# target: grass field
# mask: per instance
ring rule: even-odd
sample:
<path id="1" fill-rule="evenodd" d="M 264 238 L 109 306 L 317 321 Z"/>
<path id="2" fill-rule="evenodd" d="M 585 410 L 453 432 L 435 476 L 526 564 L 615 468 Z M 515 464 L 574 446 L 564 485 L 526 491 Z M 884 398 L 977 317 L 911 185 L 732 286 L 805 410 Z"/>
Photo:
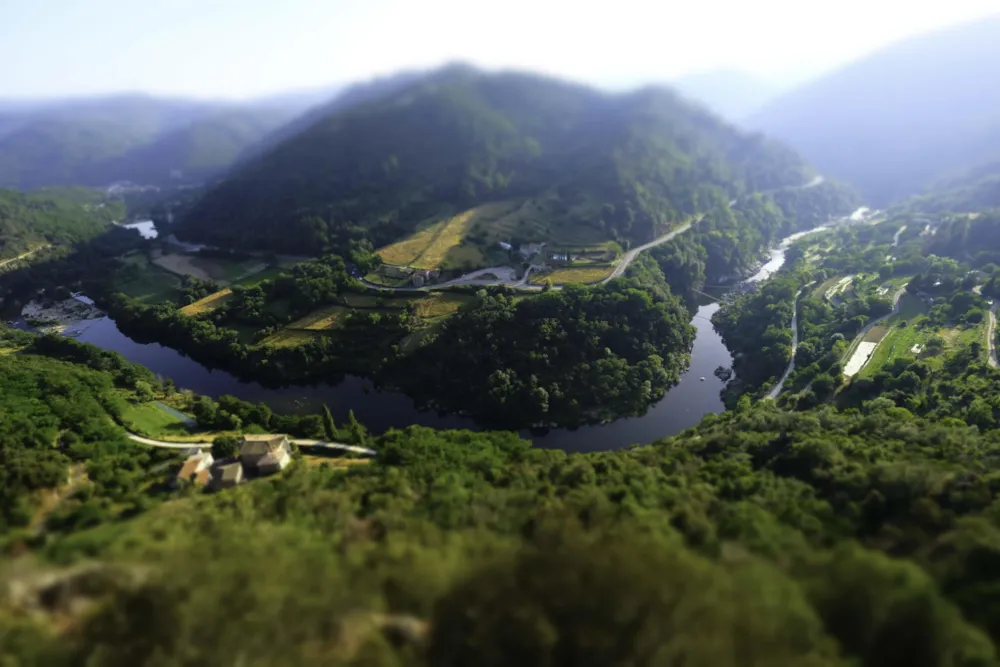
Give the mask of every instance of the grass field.
<path id="1" fill-rule="evenodd" d="M 317 336 L 322 335 L 320 332 L 312 330 L 308 331 L 283 329 L 261 341 L 261 345 L 281 348 L 282 347 L 293 347 L 307 343 L 313 340 Z"/>
<path id="2" fill-rule="evenodd" d="M 169 272 L 150 263 L 144 255 L 138 253 L 134 253 L 123 258 L 124 264 L 135 268 L 128 269 L 128 273 L 134 275 L 133 279 L 121 282 L 118 286 L 119 290 L 125 294 L 136 299 L 145 304 L 150 305 L 176 299 L 180 294 L 181 283 L 180 278 Z"/>
<path id="3" fill-rule="evenodd" d="M 430 319 L 450 315 L 466 304 L 475 301 L 473 297 L 461 294 L 437 292 L 431 294 L 424 298 L 415 301 L 415 314 L 422 319 Z"/>
<path id="4" fill-rule="evenodd" d="M 378 294 L 369 292 L 367 293 L 345 293 L 340 296 L 343 302 L 347 307 L 368 309 L 375 308 L 398 309 L 405 308 L 410 301 L 414 300 L 415 296 L 406 295 L 401 297 L 388 294 Z"/>
<path id="5" fill-rule="evenodd" d="M 186 419 L 156 402 L 135 405 L 131 404 L 123 411 L 122 421 L 138 434 L 150 437 L 187 436 L 191 434 Z"/>
<path id="6" fill-rule="evenodd" d="M 533 285 L 543 284 L 547 278 L 554 284 L 579 283 L 588 284 L 599 282 L 610 275 L 615 267 L 608 265 L 589 267 L 573 267 L 559 268 L 547 274 L 532 274 L 530 281 Z"/>
<path id="7" fill-rule="evenodd" d="M 350 310 L 342 306 L 335 305 L 321 308 L 291 323 L 286 327 L 289 329 L 302 329 L 316 331 L 320 331 L 333 328 Z M 265 342 L 270 341 L 273 336 L 265 340 Z"/>

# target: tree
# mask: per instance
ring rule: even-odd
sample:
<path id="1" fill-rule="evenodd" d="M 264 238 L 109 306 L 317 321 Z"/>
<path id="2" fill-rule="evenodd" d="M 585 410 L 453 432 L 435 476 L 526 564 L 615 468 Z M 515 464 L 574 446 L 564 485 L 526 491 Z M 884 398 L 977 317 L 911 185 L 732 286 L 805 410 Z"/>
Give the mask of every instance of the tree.
<path id="1" fill-rule="evenodd" d="M 231 458 L 236 456 L 239 450 L 240 442 L 240 438 L 229 435 L 220 435 L 213 440 L 212 449 L 212 455 L 214 459 L 219 460 Z"/>
<path id="2" fill-rule="evenodd" d="M 155 397 L 151 384 L 146 381 L 140 380 L 135 382 L 135 389 L 136 397 L 139 402 L 147 402 L 152 401 Z"/>
<path id="3" fill-rule="evenodd" d="M 324 404 L 322 413 L 324 432 L 327 440 L 332 442 L 337 440 L 338 435 L 334 420 L 328 406 Z"/>
<path id="4" fill-rule="evenodd" d="M 352 442 L 357 445 L 362 446 L 366 445 L 367 435 L 367 429 L 361 424 L 357 420 L 352 410 L 350 410 L 348 417 L 349 429 Z"/>

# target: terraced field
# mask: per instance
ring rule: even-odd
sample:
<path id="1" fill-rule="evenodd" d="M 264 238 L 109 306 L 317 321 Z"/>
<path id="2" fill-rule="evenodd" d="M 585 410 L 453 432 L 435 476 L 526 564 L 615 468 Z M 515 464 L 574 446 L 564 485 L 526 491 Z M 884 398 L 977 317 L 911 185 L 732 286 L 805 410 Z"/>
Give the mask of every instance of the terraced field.
<path id="1" fill-rule="evenodd" d="M 426 298 L 420 299 L 415 302 L 415 314 L 422 319 L 431 319 L 449 315 L 455 312 L 464 305 L 473 301 L 473 297 L 461 294 L 443 293 L 433 293 Z"/>

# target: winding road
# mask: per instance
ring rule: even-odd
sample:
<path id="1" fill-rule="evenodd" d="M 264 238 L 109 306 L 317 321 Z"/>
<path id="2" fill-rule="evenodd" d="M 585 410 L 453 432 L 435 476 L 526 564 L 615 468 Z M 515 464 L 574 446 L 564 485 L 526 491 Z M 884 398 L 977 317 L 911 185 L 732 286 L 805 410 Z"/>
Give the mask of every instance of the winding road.
<path id="1" fill-rule="evenodd" d="M 784 383 L 793 371 L 795 367 L 795 357 L 797 352 L 798 342 L 797 315 L 797 302 L 803 290 L 800 289 L 795 295 L 793 303 L 793 316 L 791 321 L 792 337 L 792 344 L 791 357 L 788 366 L 779 381 L 768 394 L 767 398 L 772 399 L 776 399 L 782 391 Z"/>
<path id="2" fill-rule="evenodd" d="M 376 456 L 375 450 L 363 447 L 341 443 L 309 439 L 291 439 L 290 442 L 299 446 L 322 448 L 332 450 L 349 452 L 369 456 Z M 212 442 L 193 442 L 183 443 L 155 440 L 127 432 L 128 437 L 135 442 L 149 446 L 167 449 L 182 450 L 194 448 L 203 449 L 212 447 Z"/>
<path id="3" fill-rule="evenodd" d="M 989 357 L 988 362 L 989 366 L 997 368 L 998 364 L 995 341 L 996 313 L 999 303 L 995 303 L 988 311 L 988 326 L 987 333 Z"/>

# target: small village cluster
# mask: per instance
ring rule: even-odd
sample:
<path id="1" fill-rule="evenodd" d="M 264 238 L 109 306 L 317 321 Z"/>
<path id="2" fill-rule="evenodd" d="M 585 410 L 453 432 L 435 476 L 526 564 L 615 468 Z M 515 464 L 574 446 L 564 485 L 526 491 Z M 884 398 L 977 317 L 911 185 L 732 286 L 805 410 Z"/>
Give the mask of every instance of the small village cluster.
<path id="1" fill-rule="evenodd" d="M 188 457 L 176 475 L 176 484 L 190 483 L 216 490 L 234 487 L 246 480 L 278 473 L 286 468 L 291 462 L 291 448 L 287 435 L 244 435 L 237 458 L 214 460 L 210 451 L 197 450 L 189 453 Z"/>

